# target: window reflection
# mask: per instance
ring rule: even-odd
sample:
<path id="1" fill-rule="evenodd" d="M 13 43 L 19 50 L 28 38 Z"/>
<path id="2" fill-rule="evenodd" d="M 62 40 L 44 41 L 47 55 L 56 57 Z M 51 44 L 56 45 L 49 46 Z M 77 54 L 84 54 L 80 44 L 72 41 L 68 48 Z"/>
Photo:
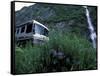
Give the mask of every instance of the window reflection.
<path id="1" fill-rule="evenodd" d="M 38 24 L 35 24 L 35 33 L 39 33 L 37 34 L 48 36 L 48 30 L 42 26 Z"/>

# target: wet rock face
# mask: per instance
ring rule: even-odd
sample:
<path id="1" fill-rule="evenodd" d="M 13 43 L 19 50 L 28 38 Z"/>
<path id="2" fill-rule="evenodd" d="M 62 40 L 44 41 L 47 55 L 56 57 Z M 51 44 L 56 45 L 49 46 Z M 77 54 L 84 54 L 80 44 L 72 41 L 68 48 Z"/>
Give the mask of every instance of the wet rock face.
<path id="1" fill-rule="evenodd" d="M 51 71 L 59 72 L 63 71 L 67 71 L 71 69 L 71 63 L 70 65 L 71 61 L 71 58 L 65 55 L 64 52 L 63 52 L 59 50 L 60 51 L 56 50 L 52 50 L 50 54 L 50 59 L 51 59 L 50 63 L 48 67 L 48 71 L 52 72 Z M 68 69 L 65 69 L 66 68 Z"/>

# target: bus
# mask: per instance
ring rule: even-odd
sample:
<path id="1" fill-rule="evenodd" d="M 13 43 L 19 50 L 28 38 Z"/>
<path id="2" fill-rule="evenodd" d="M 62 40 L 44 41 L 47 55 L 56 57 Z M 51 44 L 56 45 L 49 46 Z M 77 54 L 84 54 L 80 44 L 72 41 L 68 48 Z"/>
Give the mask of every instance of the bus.
<path id="1" fill-rule="evenodd" d="M 31 41 L 33 45 L 34 44 L 37 44 L 45 42 L 49 40 L 48 33 L 49 33 L 49 29 L 47 27 L 35 20 L 30 20 L 32 21 L 28 21 L 19 25 L 16 26 L 15 38 L 16 42 L 22 42 Z"/>

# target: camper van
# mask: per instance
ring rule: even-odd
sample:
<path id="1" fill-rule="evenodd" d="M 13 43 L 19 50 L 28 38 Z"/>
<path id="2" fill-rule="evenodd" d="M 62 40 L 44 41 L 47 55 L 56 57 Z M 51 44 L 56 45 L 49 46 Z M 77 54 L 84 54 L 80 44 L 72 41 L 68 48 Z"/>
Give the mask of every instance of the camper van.
<path id="1" fill-rule="evenodd" d="M 16 28 L 16 32 L 15 37 L 17 42 L 21 42 L 30 41 L 34 44 L 36 44 L 48 41 L 49 39 L 48 35 L 49 31 L 49 29 L 47 27 L 35 20 L 30 20 L 32 21 L 29 21 L 20 25 L 17 25 Z"/>

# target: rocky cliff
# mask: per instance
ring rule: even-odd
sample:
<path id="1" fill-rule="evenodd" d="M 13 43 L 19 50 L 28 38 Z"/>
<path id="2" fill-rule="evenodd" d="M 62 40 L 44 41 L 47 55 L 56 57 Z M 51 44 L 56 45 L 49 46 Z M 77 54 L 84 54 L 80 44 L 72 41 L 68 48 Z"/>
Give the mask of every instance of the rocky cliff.
<path id="1" fill-rule="evenodd" d="M 77 34 L 87 35 L 88 31 L 87 22 L 85 14 L 85 10 L 82 6 L 74 5 L 63 5 L 55 4 L 57 5 L 51 4 L 39 4 L 39 3 L 28 7 L 24 7 L 21 9 L 22 10 L 16 11 L 16 16 L 15 14 L 16 20 L 16 26 L 20 24 L 29 20 L 35 19 L 36 20 L 45 25 L 49 28 L 52 29 L 61 30 L 73 32 Z M 97 22 L 97 7 L 93 6 L 88 6 L 90 13 L 93 25 L 95 26 L 95 30 L 96 30 Z"/>

